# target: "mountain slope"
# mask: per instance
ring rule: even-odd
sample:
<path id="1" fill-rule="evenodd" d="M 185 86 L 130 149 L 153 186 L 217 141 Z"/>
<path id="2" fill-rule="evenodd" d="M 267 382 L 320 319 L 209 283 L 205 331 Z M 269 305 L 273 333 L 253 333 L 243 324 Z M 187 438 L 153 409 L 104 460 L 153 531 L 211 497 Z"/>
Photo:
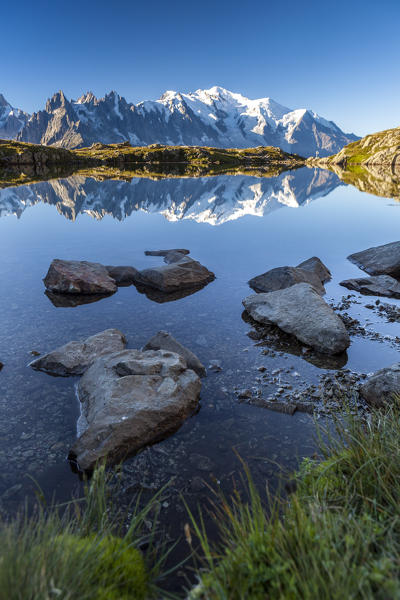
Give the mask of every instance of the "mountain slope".
<path id="1" fill-rule="evenodd" d="M 156 143 L 172 145 L 194 145 L 244 148 L 260 146 L 276 146 L 287 152 L 308 156 L 319 153 L 322 157 L 337 152 L 346 144 L 359 138 L 351 134 L 345 134 L 333 123 L 306 109 L 291 110 L 268 98 L 253 100 L 219 87 L 186 94 L 168 91 L 158 101 L 144 101 L 136 105 L 128 103 L 114 91 L 99 99 L 89 92 L 75 101 L 69 101 L 61 91 L 48 100 L 45 109 L 33 114 L 16 138 L 21 141 L 74 148 L 86 146 L 99 142 L 106 144 L 128 141 L 136 147 Z"/>
<path id="2" fill-rule="evenodd" d="M 1 93 L 0 96 L 0 139 L 14 139 L 29 119 L 30 115 L 20 109 L 12 107 L 7 101 Z"/>
<path id="3" fill-rule="evenodd" d="M 361 139 L 346 146 L 338 153 L 323 160 L 324 164 L 339 165 L 348 169 L 352 165 L 359 165 L 368 167 L 375 166 L 380 166 L 387 169 L 400 170 L 400 127 L 367 135 Z"/>

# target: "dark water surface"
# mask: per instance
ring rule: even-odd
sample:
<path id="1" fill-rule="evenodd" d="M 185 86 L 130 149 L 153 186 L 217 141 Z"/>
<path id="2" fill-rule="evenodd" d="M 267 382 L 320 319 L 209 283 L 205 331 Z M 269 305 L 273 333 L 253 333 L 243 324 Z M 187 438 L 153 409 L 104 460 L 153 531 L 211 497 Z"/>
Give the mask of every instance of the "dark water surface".
<path id="1" fill-rule="evenodd" d="M 274 483 L 278 464 L 293 470 L 299 459 L 315 452 L 313 416 L 298 412 L 291 416 L 240 403 L 235 390 L 260 385 L 258 366 L 280 370 L 279 383 L 314 383 L 324 370 L 291 353 L 262 354 L 262 350 L 247 334 L 252 328 L 242 318 L 242 299 L 249 294 L 248 279 L 278 265 L 294 265 L 316 254 L 333 271 L 326 298 L 338 300 L 349 292 L 337 283 L 362 273 L 345 257 L 352 252 L 398 239 L 400 224 L 400 205 L 392 200 L 370 196 L 345 185 L 331 172 L 304 169 L 269 179 L 241 176 L 226 176 L 156 180 L 106 181 L 77 177 L 0 190 L 0 316 L 0 360 L 5 364 L 0 376 L 0 503 L 4 511 L 13 510 L 34 487 L 28 474 L 38 480 L 46 494 L 68 499 L 79 483 L 70 470 L 65 457 L 74 440 L 79 409 L 74 389 L 76 378 L 54 378 L 27 368 L 32 350 L 43 353 L 69 341 L 82 338 L 114 326 L 126 334 L 129 348 L 140 348 L 160 328 L 168 331 L 199 356 L 206 366 L 213 360 L 221 360 L 222 372 L 209 374 L 203 381 L 200 410 L 174 435 L 124 463 L 126 495 L 140 487 L 156 488 L 173 478 L 170 500 L 164 502 L 165 519 L 180 525 L 187 519 L 174 492 L 185 492 L 191 503 L 206 496 L 200 480 L 216 481 L 227 487 L 240 470 L 234 449 L 249 463 L 256 481 Z M 55 307 L 44 293 L 43 278 L 53 258 L 95 261 L 105 264 L 128 264 L 139 269 L 162 263 L 162 259 L 144 256 L 144 250 L 175 247 L 189 248 L 192 256 L 216 273 L 216 280 L 195 294 L 164 304 L 151 301 L 132 286 L 98 302 L 74 307 Z M 398 348 L 389 337 L 386 342 L 355 336 L 342 366 L 364 374 L 398 360 Z M 391 337 L 400 335 L 400 324 L 386 322 L 364 307 L 372 299 L 360 296 L 361 302 L 348 310 L 371 330 Z"/>

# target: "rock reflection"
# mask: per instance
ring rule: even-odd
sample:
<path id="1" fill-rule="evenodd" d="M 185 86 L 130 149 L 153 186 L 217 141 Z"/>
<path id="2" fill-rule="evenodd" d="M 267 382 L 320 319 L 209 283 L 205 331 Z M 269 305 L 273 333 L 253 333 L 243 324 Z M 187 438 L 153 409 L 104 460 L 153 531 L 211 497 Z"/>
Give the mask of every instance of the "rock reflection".
<path id="1" fill-rule="evenodd" d="M 114 294 L 88 294 L 84 295 L 78 294 L 62 294 L 45 291 L 44 293 L 49 299 L 55 307 L 69 308 L 73 308 L 81 305 L 94 303 L 101 300 L 109 297 Z"/>
<path id="2" fill-rule="evenodd" d="M 243 311 L 242 316 L 243 321 L 250 325 L 253 329 L 248 332 L 249 337 L 257 342 L 256 345 L 268 351 L 278 352 L 282 352 L 303 358 L 306 361 L 321 369 L 334 370 L 341 369 L 347 364 L 348 358 L 347 351 L 337 355 L 329 355 L 316 352 L 311 348 L 303 344 L 293 336 L 284 332 L 275 325 L 272 324 L 268 326 L 259 324 L 250 317 L 246 311 Z"/>
<path id="3" fill-rule="evenodd" d="M 137 284 L 135 286 L 138 292 L 145 295 L 150 300 L 160 304 L 174 301 L 179 300 L 196 293 L 208 285 L 208 282 L 206 284 L 199 286 L 184 289 L 174 292 L 166 293 L 150 287 L 147 287 Z"/>

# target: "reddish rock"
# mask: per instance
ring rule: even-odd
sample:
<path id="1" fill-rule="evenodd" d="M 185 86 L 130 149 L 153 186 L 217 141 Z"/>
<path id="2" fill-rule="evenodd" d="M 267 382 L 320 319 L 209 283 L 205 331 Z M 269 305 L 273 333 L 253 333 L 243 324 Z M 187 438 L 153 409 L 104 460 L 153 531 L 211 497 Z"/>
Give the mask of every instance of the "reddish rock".
<path id="1" fill-rule="evenodd" d="M 43 280 L 46 288 L 52 292 L 67 294 L 109 294 L 114 292 L 118 289 L 115 280 L 110 277 L 106 268 L 102 264 L 83 261 L 71 261 L 54 259 L 49 268 L 47 275 Z"/>

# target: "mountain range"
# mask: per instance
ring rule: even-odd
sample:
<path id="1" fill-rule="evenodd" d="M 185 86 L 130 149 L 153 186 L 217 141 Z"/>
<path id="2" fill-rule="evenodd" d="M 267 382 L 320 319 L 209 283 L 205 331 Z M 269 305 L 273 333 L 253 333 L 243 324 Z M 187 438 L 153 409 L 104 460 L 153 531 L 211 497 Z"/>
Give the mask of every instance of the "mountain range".
<path id="1" fill-rule="evenodd" d="M 219 225 L 246 216 L 263 216 L 282 207 L 297 207 L 328 194 L 342 183 L 334 173 L 326 170 L 304 168 L 285 172 L 276 177 L 264 178 L 242 175 L 222 175 L 211 177 L 199 177 L 167 178 L 159 180 L 141 177 L 134 178 L 130 181 L 109 180 L 99 181 L 93 178 L 77 175 L 62 179 L 56 179 L 23 186 L 0 189 L 0 217 L 15 215 L 21 217 L 25 210 L 41 202 L 55 206 L 60 214 L 70 220 L 75 220 L 79 215 L 86 214 L 97 219 L 110 215 L 118 220 L 123 220 L 138 211 L 162 214 L 169 222 L 187 219 L 211 225 Z"/>
<path id="2" fill-rule="evenodd" d="M 31 115 L 11 107 L 0 94 L 0 137 L 39 144 L 61 146 L 67 148 L 81 148 L 98 142 L 106 144 L 128 141 L 134 146 L 144 146 L 156 143 L 171 145 L 230 147 L 241 148 L 263 146 L 277 146 L 288 152 L 306 157 L 315 155 L 326 156 L 336 153 L 345 145 L 360 138 L 352 134 L 345 134 L 334 122 L 321 117 L 311 110 L 303 109 L 293 110 L 279 104 L 270 98 L 251 100 L 238 93 L 231 92 L 221 87 L 216 86 L 206 90 L 200 89 L 192 93 L 166 92 L 157 101 L 144 101 L 137 104 L 128 103 L 124 98 L 113 91 L 101 98 L 97 98 L 90 91 L 76 100 L 68 100 L 61 90 L 46 102 L 45 109 Z"/>

